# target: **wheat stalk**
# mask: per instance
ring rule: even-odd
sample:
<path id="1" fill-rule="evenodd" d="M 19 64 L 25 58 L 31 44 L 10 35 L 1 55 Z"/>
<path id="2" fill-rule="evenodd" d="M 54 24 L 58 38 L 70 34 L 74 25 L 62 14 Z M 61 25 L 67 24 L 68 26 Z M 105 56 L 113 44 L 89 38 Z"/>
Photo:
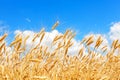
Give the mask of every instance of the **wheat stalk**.
<path id="1" fill-rule="evenodd" d="M 15 41 L 11 42 L 10 46 L 7 46 L 6 42 L 4 41 L 7 35 L 5 33 L 0 39 L 1 44 L 0 47 L 0 80 L 119 80 L 120 78 L 120 70 L 119 72 L 120 64 L 120 45 L 119 40 L 114 40 L 111 46 L 101 44 L 104 41 L 100 35 L 95 42 L 95 36 L 93 35 L 88 36 L 90 37 L 85 37 L 80 43 L 79 50 L 77 55 L 70 55 L 69 53 L 70 48 L 72 48 L 74 44 L 73 39 L 75 35 L 71 30 L 66 30 L 66 32 L 62 35 L 56 35 L 56 36 L 53 40 L 51 47 L 44 45 L 39 44 L 44 40 L 46 31 L 45 33 L 44 29 L 43 28 L 39 33 L 37 33 L 31 41 L 36 42 L 37 38 L 41 40 L 40 41 L 34 48 L 26 49 L 25 48 L 27 47 L 26 44 L 30 36 L 23 37 L 25 36 L 22 33 L 15 36 Z M 55 24 L 53 29 L 55 29 L 55 27 L 59 24 Z M 28 53 L 25 55 L 19 53 L 21 53 Z M 106 54 L 103 55 L 104 51 Z M 55 47 L 55 49 L 51 48 Z M 10 48 L 10 50 L 7 49 Z M 74 54 L 76 53 L 71 53 Z M 23 55 L 22 57 L 20 56 Z"/>

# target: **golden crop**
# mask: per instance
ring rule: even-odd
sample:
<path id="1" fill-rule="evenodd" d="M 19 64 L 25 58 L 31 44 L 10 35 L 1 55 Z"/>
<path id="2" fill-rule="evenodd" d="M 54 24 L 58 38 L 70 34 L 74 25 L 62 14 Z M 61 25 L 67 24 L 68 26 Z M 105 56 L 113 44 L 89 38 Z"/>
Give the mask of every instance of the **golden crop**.
<path id="1" fill-rule="evenodd" d="M 91 49 L 90 46 L 94 41 L 94 35 L 89 36 L 91 37 L 85 38 L 80 42 L 80 45 L 84 44 L 86 46 L 81 48 L 80 47 L 78 54 L 73 56 L 68 54 L 68 51 L 70 47 L 75 43 L 72 42 L 72 38 L 76 35 L 70 30 L 68 30 L 62 35 L 56 35 L 56 36 L 53 40 L 53 44 L 50 46 L 54 46 L 57 45 L 57 48 L 52 52 L 50 52 L 46 46 L 44 46 L 40 45 L 44 37 L 45 33 L 45 32 L 43 29 L 41 32 L 37 33 L 34 37 L 32 41 L 34 42 L 38 36 L 40 39 L 38 45 L 37 45 L 34 47 L 30 48 L 30 49 L 27 54 L 21 57 L 21 56 L 26 50 L 26 42 L 28 38 L 29 40 L 29 36 L 23 39 L 24 38 L 20 36 L 22 35 L 20 34 L 14 38 L 16 39 L 12 42 L 11 42 L 10 46 L 7 46 L 5 42 L 5 37 L 6 39 L 7 34 L 3 35 L 0 39 L 0 80 L 120 80 L 120 44 L 118 40 L 113 41 L 113 45 L 112 43 L 111 48 L 108 52 L 107 50 L 107 46 L 105 45 L 101 48 L 98 47 L 102 44 L 103 41 L 100 35 L 99 37 L 95 43 L 94 49 Z M 53 27 L 52 29 L 54 29 L 58 24 L 57 22 Z M 101 53 L 100 53 L 96 51 L 98 48 L 100 49 Z M 7 51 L 8 48 L 11 48 L 11 52 Z M 104 55 L 101 54 L 105 52 L 107 53 Z M 86 51 L 83 50 L 86 49 Z"/>

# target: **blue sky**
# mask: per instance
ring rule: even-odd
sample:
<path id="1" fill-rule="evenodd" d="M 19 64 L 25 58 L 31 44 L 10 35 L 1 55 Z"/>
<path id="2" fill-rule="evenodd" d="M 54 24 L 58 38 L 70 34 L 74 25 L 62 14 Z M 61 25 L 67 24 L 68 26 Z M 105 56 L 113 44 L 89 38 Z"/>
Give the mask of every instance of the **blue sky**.
<path id="1" fill-rule="evenodd" d="M 54 23 L 58 20 L 60 21 L 60 25 L 56 28 L 60 31 L 63 32 L 68 28 L 70 28 L 76 31 L 78 34 L 77 38 L 81 38 L 82 37 L 90 32 L 99 33 L 104 34 L 108 32 L 110 28 L 112 22 L 119 22 L 120 20 L 120 0 L 79 0 L 0 0 L 0 21 L 3 21 L 4 25 L 8 25 L 7 28 L 11 33 L 12 34 L 15 30 L 19 29 L 20 30 L 29 30 L 38 31 L 43 27 L 45 27 L 47 31 L 49 31 Z"/>

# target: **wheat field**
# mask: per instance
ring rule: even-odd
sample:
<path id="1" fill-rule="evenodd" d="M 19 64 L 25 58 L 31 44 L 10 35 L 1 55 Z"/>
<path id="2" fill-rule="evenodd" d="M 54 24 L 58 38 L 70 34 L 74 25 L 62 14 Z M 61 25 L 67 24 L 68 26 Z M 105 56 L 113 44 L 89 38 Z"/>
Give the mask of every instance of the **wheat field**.
<path id="1" fill-rule="evenodd" d="M 75 33 L 72 32 L 72 30 L 66 30 L 66 32 L 62 35 L 58 35 L 53 39 L 51 47 L 56 46 L 58 46 L 51 53 L 48 49 L 48 47 L 41 45 L 41 43 L 44 38 L 45 34 L 45 30 L 43 29 L 35 35 L 33 39 L 32 38 L 33 43 L 35 42 L 37 38 L 39 38 L 39 42 L 36 46 L 32 47 L 28 50 L 26 49 L 26 42 L 29 38 L 31 36 L 22 37 L 21 34 L 17 35 L 14 37 L 14 41 L 9 44 L 11 45 L 6 45 L 5 39 L 7 36 L 7 34 L 5 34 L 1 37 L 0 38 L 0 80 L 120 80 L 120 45 L 119 40 L 114 40 L 112 44 L 111 43 L 110 48 L 108 51 L 108 46 L 105 45 L 101 48 L 99 48 L 103 41 L 104 41 L 101 37 L 103 36 L 99 36 L 95 42 L 94 40 L 95 36 L 93 35 L 83 39 L 80 43 L 80 45 L 84 45 L 83 47 L 79 49 L 79 52 L 75 55 L 69 55 L 68 52 L 69 48 L 74 44 L 71 40 L 75 37 Z M 90 48 L 90 46 L 94 43 L 95 43 L 93 47 L 94 47 L 94 49 Z M 59 24 L 55 24 L 52 28 L 52 31 L 57 25 Z M 26 55 L 22 55 L 26 50 L 27 50 L 27 54 Z M 8 48 L 12 48 L 9 52 Z M 98 48 L 101 52 L 97 52 Z M 106 53 L 103 56 L 102 53 Z"/>

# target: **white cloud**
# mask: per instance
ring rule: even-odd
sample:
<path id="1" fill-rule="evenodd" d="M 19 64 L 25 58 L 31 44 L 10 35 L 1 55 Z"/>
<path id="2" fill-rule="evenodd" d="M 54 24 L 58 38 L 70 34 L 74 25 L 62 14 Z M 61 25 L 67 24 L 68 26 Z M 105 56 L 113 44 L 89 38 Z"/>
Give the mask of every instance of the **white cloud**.
<path id="1" fill-rule="evenodd" d="M 51 32 L 45 32 L 45 35 L 42 41 L 41 45 L 46 46 L 48 47 L 48 51 L 51 51 L 49 52 L 54 51 L 54 49 L 58 46 L 51 47 L 53 39 L 54 39 L 56 35 L 61 35 L 63 34 L 57 31 L 58 30 L 54 30 Z M 34 36 L 36 33 L 37 32 L 29 31 L 30 30 L 23 31 L 17 30 L 16 29 L 15 34 L 22 34 L 23 37 L 25 37 L 29 35 L 31 37 L 27 40 L 26 45 L 27 49 L 31 49 L 30 48 L 35 46 L 35 45 L 39 43 L 39 39 L 41 38 L 37 38 L 33 44 L 32 41 L 32 40 Z M 74 42 L 73 46 L 71 46 L 68 50 L 68 54 L 73 55 L 77 55 L 79 51 L 82 47 L 86 47 L 82 44 L 80 46 L 80 41 L 78 41 L 74 39 L 72 39 L 73 44 Z M 105 35 L 98 34 L 94 34 L 94 40 L 95 42 L 96 41 L 99 36 L 102 36 L 103 42 L 100 47 L 101 48 L 106 45 L 108 46 L 108 42 Z M 95 43 L 94 41 L 94 43 L 90 46 L 91 48 L 94 47 Z M 84 37 L 86 37 L 90 36 L 90 34 L 89 34 Z M 85 48 L 84 53 L 86 53 L 87 52 Z"/>
<path id="2" fill-rule="evenodd" d="M 48 51 L 50 51 L 50 52 L 54 50 L 55 48 L 56 50 L 57 45 L 53 47 L 51 47 L 53 39 L 54 39 L 56 35 L 61 35 L 63 34 L 57 31 L 58 30 L 54 30 L 50 32 L 45 32 L 45 35 L 42 41 L 41 45 L 48 47 Z M 37 32 L 29 31 L 30 30 L 23 31 L 17 30 L 14 32 L 17 36 L 17 34 L 22 34 L 23 37 L 25 37 L 29 35 L 30 36 L 26 43 L 26 45 L 27 49 L 31 49 L 30 48 L 35 46 L 35 45 L 39 43 L 39 39 L 41 38 L 37 38 L 33 44 L 32 41 L 32 40 L 34 36 L 36 33 Z M 71 55 L 78 53 L 78 52 L 80 48 L 81 47 L 79 42 L 74 39 L 72 39 L 72 42 L 74 42 L 74 45 L 73 46 L 69 48 L 68 53 L 69 54 L 73 54 Z"/>
<path id="3" fill-rule="evenodd" d="M 84 47 L 82 43 L 80 46 L 80 42 L 75 40 L 76 39 L 72 39 L 73 44 L 74 42 L 73 46 L 70 47 L 68 53 L 68 54 L 73 55 L 77 55 L 78 54 L 80 49 L 83 47 Z"/>
<path id="4" fill-rule="evenodd" d="M 120 41 L 120 22 L 116 22 L 118 23 L 113 23 L 113 24 L 110 29 L 109 36 L 111 40 L 119 39 Z"/>

